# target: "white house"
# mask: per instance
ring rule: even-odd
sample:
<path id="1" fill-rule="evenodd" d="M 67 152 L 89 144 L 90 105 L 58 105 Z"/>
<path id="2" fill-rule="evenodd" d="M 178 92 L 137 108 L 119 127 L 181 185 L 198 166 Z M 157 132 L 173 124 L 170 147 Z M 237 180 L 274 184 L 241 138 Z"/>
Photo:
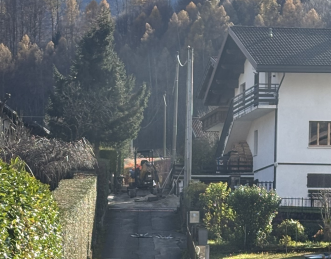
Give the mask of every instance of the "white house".
<path id="1" fill-rule="evenodd" d="M 272 182 L 273 187 L 281 197 L 308 198 L 310 194 L 326 188 L 331 188 L 331 33 L 330 29 L 283 28 L 247 27 L 233 26 L 229 30 L 217 59 L 208 66 L 199 95 L 205 105 L 219 106 L 220 111 L 227 111 L 227 115 L 220 116 L 218 122 L 222 127 L 216 156 L 222 157 L 230 151 L 236 143 L 247 143 L 253 157 L 253 174 L 256 182 Z"/>

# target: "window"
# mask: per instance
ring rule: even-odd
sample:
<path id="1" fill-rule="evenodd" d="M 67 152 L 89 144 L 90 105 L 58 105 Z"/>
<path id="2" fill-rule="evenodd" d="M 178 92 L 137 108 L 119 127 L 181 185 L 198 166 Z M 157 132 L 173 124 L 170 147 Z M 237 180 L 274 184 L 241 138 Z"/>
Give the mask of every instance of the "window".
<path id="1" fill-rule="evenodd" d="M 309 124 L 309 146 L 330 146 L 331 141 L 330 132 L 331 122 L 325 121 L 310 121 Z"/>
<path id="2" fill-rule="evenodd" d="M 254 133 L 254 156 L 257 156 L 258 152 L 258 130 L 255 130 Z"/>
<path id="3" fill-rule="evenodd" d="M 307 174 L 307 187 L 314 188 L 330 188 L 331 186 L 331 174 Z"/>

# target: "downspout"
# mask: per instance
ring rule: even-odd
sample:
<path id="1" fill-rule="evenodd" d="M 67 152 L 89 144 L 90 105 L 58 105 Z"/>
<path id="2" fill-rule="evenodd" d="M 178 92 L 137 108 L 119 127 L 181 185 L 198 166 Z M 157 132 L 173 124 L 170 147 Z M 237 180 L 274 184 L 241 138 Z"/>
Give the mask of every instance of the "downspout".
<path id="1" fill-rule="evenodd" d="M 278 88 L 276 91 L 276 95 L 277 99 L 276 102 L 275 119 L 275 128 L 274 133 L 275 131 L 274 140 L 274 177 L 273 188 L 275 191 L 276 187 L 276 179 L 277 163 L 277 135 L 278 117 L 278 109 L 279 95 L 279 91 L 285 77 L 285 73 L 283 73 L 283 76 L 280 83 Z"/>

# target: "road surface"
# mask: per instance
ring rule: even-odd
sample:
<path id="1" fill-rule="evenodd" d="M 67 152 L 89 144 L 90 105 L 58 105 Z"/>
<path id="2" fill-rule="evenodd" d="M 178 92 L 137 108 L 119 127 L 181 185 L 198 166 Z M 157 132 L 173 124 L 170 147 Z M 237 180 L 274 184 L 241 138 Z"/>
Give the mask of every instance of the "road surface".
<path id="1" fill-rule="evenodd" d="M 180 232 L 180 227 L 179 216 L 177 212 L 178 198 L 174 196 L 159 200 L 150 202 L 146 201 L 134 202 L 134 199 L 129 198 L 125 192 L 119 195 L 109 197 L 109 209 L 106 218 L 107 235 L 104 246 L 103 259 L 181 259 L 186 246 L 186 242 L 185 235 Z M 143 196 L 149 194 L 139 190 L 138 196 Z M 147 237 L 139 237 L 145 235 Z"/>

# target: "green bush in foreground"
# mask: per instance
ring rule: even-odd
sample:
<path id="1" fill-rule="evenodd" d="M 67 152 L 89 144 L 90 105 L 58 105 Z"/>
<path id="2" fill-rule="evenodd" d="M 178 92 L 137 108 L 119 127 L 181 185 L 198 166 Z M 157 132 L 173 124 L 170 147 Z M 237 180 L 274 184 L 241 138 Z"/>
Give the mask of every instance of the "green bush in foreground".
<path id="1" fill-rule="evenodd" d="M 188 187 L 184 189 L 184 195 L 185 205 L 187 209 L 194 209 L 201 210 L 203 205 L 199 199 L 199 196 L 200 194 L 205 192 L 207 187 L 209 186 L 204 183 L 200 182 L 191 182 Z"/>
<path id="2" fill-rule="evenodd" d="M 217 239 L 219 241 L 223 239 L 225 234 L 227 231 L 229 222 L 233 221 L 233 210 L 229 206 L 227 202 L 229 194 L 230 194 L 231 190 L 227 185 L 227 183 L 220 182 L 218 183 L 210 183 L 205 192 L 205 193 L 200 194 L 200 199 L 203 205 L 204 211 L 204 217 L 203 222 L 205 223 L 206 227 Z"/>
<path id="3" fill-rule="evenodd" d="M 267 236 L 272 230 L 272 221 L 276 214 L 281 200 L 279 196 L 273 191 L 268 191 L 255 185 L 251 187 L 247 186 L 241 186 L 232 193 L 229 197 L 229 204 L 235 212 L 236 238 L 238 244 L 243 244 L 244 246 L 251 247 L 255 245 L 264 247 Z"/>
<path id="4" fill-rule="evenodd" d="M 62 243 L 57 206 L 51 195 L 48 185 L 43 184 L 37 180 L 25 171 L 23 162 L 18 159 L 11 161 L 10 165 L 5 163 L 0 160 L 0 257 L 5 258 L 24 259 L 31 258 L 38 259 L 45 258 L 50 259 L 61 258 L 61 249 Z"/>
<path id="5" fill-rule="evenodd" d="M 283 221 L 277 226 L 277 228 L 276 232 L 278 237 L 281 238 L 284 236 L 288 236 L 292 239 L 291 240 L 297 241 L 301 241 L 303 242 L 307 240 L 308 238 L 306 234 L 305 235 L 305 230 L 302 224 L 297 220 L 289 219 L 287 219 Z"/>

